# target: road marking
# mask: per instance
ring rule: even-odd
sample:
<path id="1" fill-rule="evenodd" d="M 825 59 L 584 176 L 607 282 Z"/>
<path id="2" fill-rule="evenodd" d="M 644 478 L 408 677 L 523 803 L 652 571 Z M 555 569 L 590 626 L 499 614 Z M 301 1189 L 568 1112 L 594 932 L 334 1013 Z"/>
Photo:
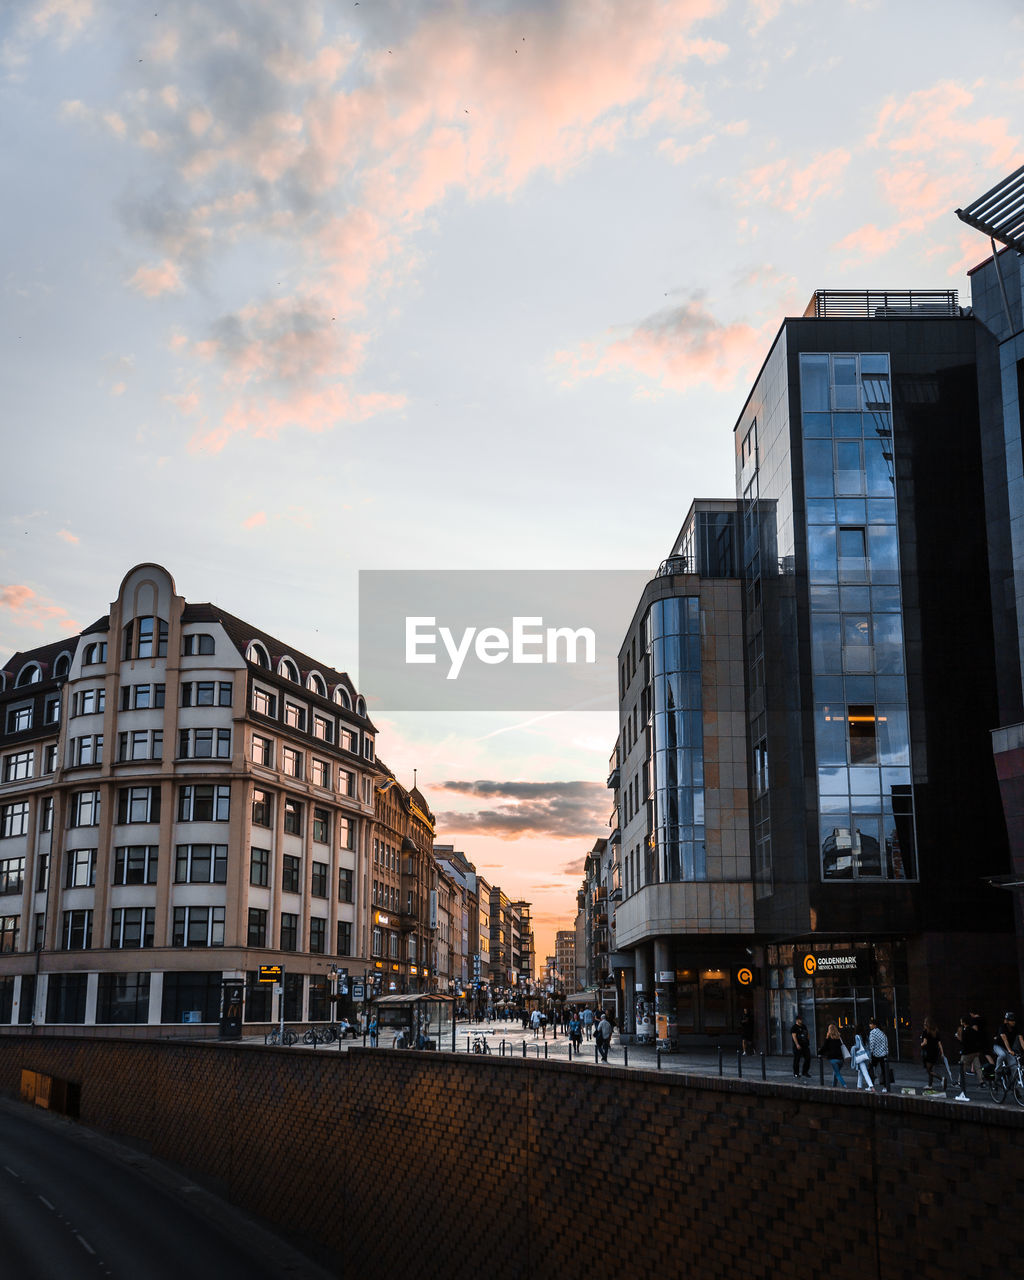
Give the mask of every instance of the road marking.
<path id="1" fill-rule="evenodd" d="M 56 1212 L 55 1207 L 52 1203 L 47 1200 L 44 1196 L 38 1194 L 37 1198 L 49 1209 L 53 1212 Z"/>
<path id="2" fill-rule="evenodd" d="M 20 1175 L 15 1171 L 8 1166 L 4 1166 L 5 1171 L 9 1173 L 13 1177 L 20 1181 Z"/>
<path id="3" fill-rule="evenodd" d="M 95 1255 L 95 1251 L 91 1246 L 79 1233 L 76 1233 L 76 1238 L 79 1242 L 90 1254 Z"/>

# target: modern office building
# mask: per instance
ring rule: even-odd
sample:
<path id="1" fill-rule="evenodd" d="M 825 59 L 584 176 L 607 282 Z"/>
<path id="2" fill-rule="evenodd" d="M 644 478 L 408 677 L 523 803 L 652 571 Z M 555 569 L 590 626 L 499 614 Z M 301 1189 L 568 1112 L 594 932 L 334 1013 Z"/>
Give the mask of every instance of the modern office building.
<path id="1" fill-rule="evenodd" d="M 905 1053 L 914 1051 L 912 1032 L 929 1013 L 951 1028 L 969 1003 L 1019 1001 L 1009 896 L 991 884 L 1011 871 L 989 740 L 991 726 L 1021 717 L 1019 685 L 1003 671 L 1003 642 L 1018 635 L 1012 592 L 1007 594 L 1009 510 L 1019 496 L 1020 457 L 1008 469 L 1005 430 L 985 395 L 987 380 L 1019 376 L 992 332 L 959 306 L 955 292 L 820 291 L 802 316 L 784 320 L 735 425 L 736 501 L 695 504 L 670 556 L 643 595 L 620 653 L 620 734 L 610 784 L 617 788 L 622 856 L 614 963 L 627 1031 L 633 993 L 659 1015 L 659 1033 L 675 1040 L 737 1031 L 741 1007 L 755 1005 L 762 1042 L 780 1050 L 798 1006 L 811 1024 L 857 1024 L 874 1014 L 894 1029 Z"/>
<path id="2" fill-rule="evenodd" d="M 259 965 L 282 965 L 284 1016 L 289 1020 L 325 1018 L 338 969 L 357 973 L 368 964 L 370 938 L 358 908 L 365 899 L 376 765 L 374 727 L 348 675 L 306 656 L 213 604 L 188 604 L 162 566 L 144 563 L 128 572 L 108 613 L 78 636 L 15 656 L 3 667 L 0 685 L 0 1022 L 156 1027 L 188 1021 L 214 1025 L 225 1015 L 265 1024 L 279 1012 L 270 986 L 256 982 Z"/>

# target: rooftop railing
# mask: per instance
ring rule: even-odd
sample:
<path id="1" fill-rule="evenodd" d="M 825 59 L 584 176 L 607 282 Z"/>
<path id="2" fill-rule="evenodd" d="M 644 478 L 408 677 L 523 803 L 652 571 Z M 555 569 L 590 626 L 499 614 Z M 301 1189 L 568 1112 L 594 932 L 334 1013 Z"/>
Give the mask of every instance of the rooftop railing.
<path id="1" fill-rule="evenodd" d="M 861 291 L 819 290 L 814 293 L 804 313 L 804 318 L 863 318 L 870 319 L 891 317 L 958 316 L 962 314 L 958 301 L 958 290 L 865 290 Z"/>

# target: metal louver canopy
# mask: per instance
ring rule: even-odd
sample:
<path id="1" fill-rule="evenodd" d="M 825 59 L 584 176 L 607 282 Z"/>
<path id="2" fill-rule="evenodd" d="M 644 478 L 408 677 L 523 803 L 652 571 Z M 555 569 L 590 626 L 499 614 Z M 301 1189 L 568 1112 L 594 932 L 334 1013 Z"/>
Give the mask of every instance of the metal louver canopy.
<path id="1" fill-rule="evenodd" d="M 1024 165 L 964 209 L 959 209 L 955 211 L 960 220 L 1019 253 L 1024 253 Z"/>

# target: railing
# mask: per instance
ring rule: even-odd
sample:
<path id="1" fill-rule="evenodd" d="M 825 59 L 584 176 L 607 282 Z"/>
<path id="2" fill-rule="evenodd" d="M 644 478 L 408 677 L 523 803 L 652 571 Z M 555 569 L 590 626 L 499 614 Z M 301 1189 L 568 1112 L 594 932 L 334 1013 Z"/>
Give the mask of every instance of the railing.
<path id="1" fill-rule="evenodd" d="M 662 561 L 657 572 L 657 577 L 688 573 L 695 573 L 695 568 L 693 558 L 688 556 L 674 555 Z"/>
<path id="2" fill-rule="evenodd" d="M 837 290 L 817 290 L 803 313 L 805 318 L 880 318 L 890 316 L 957 316 L 961 315 L 957 290 L 880 290 L 847 291 Z"/>

